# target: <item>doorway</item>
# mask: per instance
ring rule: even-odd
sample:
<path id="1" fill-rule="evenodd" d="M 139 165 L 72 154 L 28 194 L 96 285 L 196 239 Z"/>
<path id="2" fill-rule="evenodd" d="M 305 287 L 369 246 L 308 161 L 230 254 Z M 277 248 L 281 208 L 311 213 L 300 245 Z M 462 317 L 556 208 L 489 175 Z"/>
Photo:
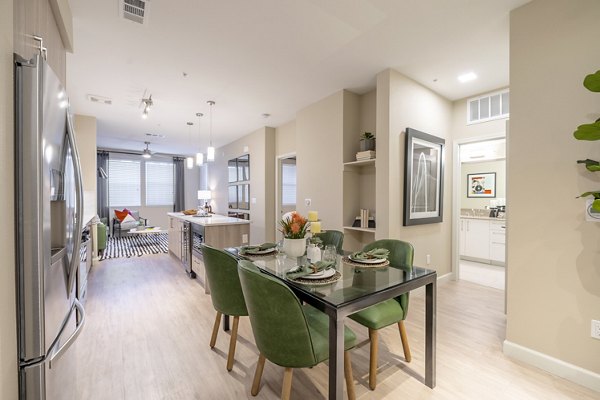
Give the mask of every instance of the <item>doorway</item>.
<path id="1" fill-rule="evenodd" d="M 296 157 L 295 153 L 278 157 L 277 180 L 277 192 L 276 223 L 275 231 L 279 232 L 279 222 L 284 214 L 291 212 L 296 210 L 296 194 L 297 178 Z M 281 234 L 277 232 L 276 236 L 277 240 L 281 240 L 282 238 Z"/>
<path id="2" fill-rule="evenodd" d="M 455 279 L 503 290 L 506 286 L 506 178 L 506 140 L 503 136 L 458 142 L 455 149 L 455 206 L 454 210 L 456 225 Z"/>

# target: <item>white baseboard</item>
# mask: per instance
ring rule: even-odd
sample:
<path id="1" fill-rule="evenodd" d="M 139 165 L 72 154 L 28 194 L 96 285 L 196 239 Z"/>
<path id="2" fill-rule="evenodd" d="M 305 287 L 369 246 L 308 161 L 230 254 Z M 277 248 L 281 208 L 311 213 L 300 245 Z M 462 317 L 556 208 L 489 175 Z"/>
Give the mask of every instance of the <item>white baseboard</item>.
<path id="1" fill-rule="evenodd" d="M 600 374 L 595 373 L 577 366 L 547 355 L 506 340 L 503 343 L 503 353 L 507 356 L 536 367 L 555 375 L 591 389 L 600 392 Z"/>
<path id="2" fill-rule="evenodd" d="M 438 276 L 437 280 L 438 284 L 446 282 L 452 280 L 454 280 L 454 275 L 456 275 L 452 272 L 449 272 L 449 273 L 439 276 Z"/>

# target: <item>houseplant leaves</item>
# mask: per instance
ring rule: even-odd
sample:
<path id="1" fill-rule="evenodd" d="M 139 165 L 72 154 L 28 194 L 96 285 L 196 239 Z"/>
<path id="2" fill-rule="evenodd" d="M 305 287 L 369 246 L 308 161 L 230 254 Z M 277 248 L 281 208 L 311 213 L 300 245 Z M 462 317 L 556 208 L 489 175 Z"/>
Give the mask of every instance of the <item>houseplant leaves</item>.
<path id="1" fill-rule="evenodd" d="M 580 164 L 585 164 L 588 171 L 592 172 L 596 172 L 600 171 L 600 162 L 594 160 L 588 159 L 584 160 L 578 160 L 577 163 Z"/>
<path id="2" fill-rule="evenodd" d="M 597 73 L 587 75 L 584 79 L 583 85 L 589 90 L 593 92 L 600 92 L 600 70 L 595 72 Z"/>
<path id="3" fill-rule="evenodd" d="M 574 137 L 579 140 L 586 140 L 591 141 L 600 140 L 600 122 L 598 121 L 591 124 L 586 124 L 580 125 L 574 133 Z"/>
<path id="4" fill-rule="evenodd" d="M 600 212 L 600 191 L 595 191 L 597 192 L 586 192 L 577 197 L 577 198 L 592 196 L 594 197 L 594 200 L 592 204 L 592 207 L 595 211 Z"/>

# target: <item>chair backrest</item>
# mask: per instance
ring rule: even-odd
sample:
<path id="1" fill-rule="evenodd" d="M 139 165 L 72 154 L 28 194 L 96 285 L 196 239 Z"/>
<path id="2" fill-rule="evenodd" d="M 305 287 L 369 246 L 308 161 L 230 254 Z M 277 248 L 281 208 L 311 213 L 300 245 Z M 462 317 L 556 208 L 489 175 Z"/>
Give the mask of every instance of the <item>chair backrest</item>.
<path id="1" fill-rule="evenodd" d="M 399 240 L 391 239 L 381 239 L 366 245 L 363 249 L 363 251 L 368 251 L 375 248 L 384 248 L 390 251 L 388 258 L 392 266 L 400 268 L 406 271 L 412 271 L 414 254 L 414 248 L 410 243 Z M 397 299 L 404 311 L 404 319 L 407 316 L 409 300 L 409 293 L 405 293 L 395 298 Z"/>
<path id="2" fill-rule="evenodd" d="M 242 259 L 238 264 L 238 271 L 241 284 L 248 310 L 256 345 L 261 353 L 272 362 L 281 366 L 294 368 L 311 366 L 317 363 L 308 326 L 300 301 L 292 291 L 283 283 L 261 271 L 252 263 Z"/>
<path id="3" fill-rule="evenodd" d="M 338 254 L 343 254 L 343 247 L 344 233 L 336 230 L 328 230 L 314 235 L 320 238 L 323 243 L 323 247 L 326 245 L 335 245 L 337 250 Z"/>
<path id="4" fill-rule="evenodd" d="M 213 306 L 216 310 L 224 314 L 235 316 L 244 316 L 248 314 L 237 271 L 237 260 L 231 255 L 223 251 L 204 244 L 202 246 L 203 261 L 205 268 Z"/>

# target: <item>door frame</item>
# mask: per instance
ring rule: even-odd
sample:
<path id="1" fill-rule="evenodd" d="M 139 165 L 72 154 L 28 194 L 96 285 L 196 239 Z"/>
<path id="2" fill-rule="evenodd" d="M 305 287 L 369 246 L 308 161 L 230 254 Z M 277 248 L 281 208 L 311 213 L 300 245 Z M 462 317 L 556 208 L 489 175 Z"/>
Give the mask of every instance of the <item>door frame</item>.
<path id="1" fill-rule="evenodd" d="M 460 249 L 459 245 L 460 231 L 461 189 L 461 185 L 462 181 L 461 174 L 460 145 L 503 139 L 507 139 L 506 131 L 498 133 L 454 140 L 453 145 L 453 169 L 452 212 L 452 239 L 451 243 L 452 249 L 452 280 L 459 281 L 460 257 Z M 508 267 L 507 259 L 505 259 L 505 272 Z M 508 163 L 508 152 L 505 159 Z M 505 294 L 506 292 L 506 278 L 505 280 Z"/>
<path id="2" fill-rule="evenodd" d="M 275 232 L 274 236 L 277 241 L 277 234 L 279 226 L 279 222 L 281 219 L 281 173 L 280 175 L 281 168 L 281 164 L 283 159 L 287 159 L 292 157 L 296 157 L 296 152 L 291 152 L 276 156 L 276 167 L 275 176 L 276 186 L 275 190 L 276 194 L 275 219 L 274 218 L 275 224 L 274 228 Z M 296 205 L 298 202 L 296 198 L 296 200 Z"/>

